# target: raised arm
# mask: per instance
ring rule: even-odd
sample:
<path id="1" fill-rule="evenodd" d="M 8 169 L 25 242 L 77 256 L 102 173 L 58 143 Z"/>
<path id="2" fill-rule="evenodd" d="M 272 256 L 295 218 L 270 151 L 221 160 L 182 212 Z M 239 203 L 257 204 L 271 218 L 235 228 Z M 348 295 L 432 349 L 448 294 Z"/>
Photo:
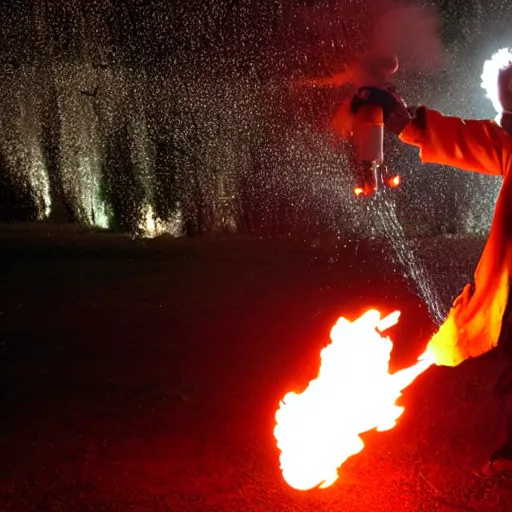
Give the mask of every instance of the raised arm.
<path id="1" fill-rule="evenodd" d="M 466 170 L 496 175 L 503 175 L 504 159 L 508 157 L 511 147 L 511 136 L 496 123 L 489 120 L 465 120 L 455 117 L 445 116 L 438 112 L 424 107 L 418 107 L 412 120 L 408 123 L 399 136 L 402 141 L 419 147 L 421 160 L 425 163 L 436 163 L 455 167 Z"/>
<path id="2" fill-rule="evenodd" d="M 496 175 L 502 175 L 512 149 L 512 136 L 495 122 L 488 120 L 465 120 L 455 117 L 445 116 L 439 112 L 423 107 L 415 108 L 413 116 L 393 87 L 378 88 L 374 87 L 361 87 L 353 98 L 350 107 L 352 113 L 357 113 L 362 106 L 369 104 L 381 106 L 383 110 L 384 123 L 388 129 L 400 137 L 402 141 L 419 147 L 421 159 L 425 163 L 436 163 L 455 167 L 466 170 Z"/>

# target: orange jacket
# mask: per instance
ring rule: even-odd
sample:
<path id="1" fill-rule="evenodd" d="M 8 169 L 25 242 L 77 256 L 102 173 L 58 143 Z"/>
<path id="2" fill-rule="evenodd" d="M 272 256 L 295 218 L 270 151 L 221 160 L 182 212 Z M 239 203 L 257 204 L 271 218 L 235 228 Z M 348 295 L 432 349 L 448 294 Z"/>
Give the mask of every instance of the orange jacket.
<path id="1" fill-rule="evenodd" d="M 429 343 L 428 349 L 434 356 L 438 364 L 454 366 L 470 357 L 476 357 L 496 346 L 508 297 L 512 258 L 512 137 L 494 121 L 463 120 L 455 117 L 448 117 L 430 109 L 424 109 L 425 119 L 424 127 L 412 121 L 400 135 L 402 141 L 419 147 L 422 162 L 443 164 L 465 170 L 504 176 L 503 182 L 496 206 L 490 233 L 474 275 L 474 287 L 467 285 L 454 303 L 445 321 Z"/>

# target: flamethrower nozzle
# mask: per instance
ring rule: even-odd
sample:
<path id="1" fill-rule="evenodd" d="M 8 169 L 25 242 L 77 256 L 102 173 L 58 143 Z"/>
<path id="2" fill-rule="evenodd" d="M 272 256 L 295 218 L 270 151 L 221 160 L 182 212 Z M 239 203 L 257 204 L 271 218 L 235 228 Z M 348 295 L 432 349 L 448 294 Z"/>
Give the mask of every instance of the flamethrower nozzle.
<path id="1" fill-rule="evenodd" d="M 361 162 L 356 178 L 356 185 L 354 189 L 354 194 L 358 197 L 368 197 L 386 188 L 398 188 L 401 182 L 401 177 L 398 175 L 392 175 L 384 163 L 378 164 L 375 162 Z"/>

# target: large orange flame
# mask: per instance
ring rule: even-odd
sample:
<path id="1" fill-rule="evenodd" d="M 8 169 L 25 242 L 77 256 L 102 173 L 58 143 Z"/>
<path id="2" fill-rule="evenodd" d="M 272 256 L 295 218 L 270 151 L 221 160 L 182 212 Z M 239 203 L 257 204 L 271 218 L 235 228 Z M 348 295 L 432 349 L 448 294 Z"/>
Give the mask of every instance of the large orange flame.
<path id="1" fill-rule="evenodd" d="M 389 374 L 389 362 L 393 343 L 381 333 L 398 322 L 400 312 L 397 311 L 382 319 L 379 311 L 369 310 L 353 323 L 341 317 L 330 331 L 332 342 L 321 351 L 321 363 L 318 377 L 311 381 L 303 393 L 290 392 L 285 395 L 276 414 L 276 424 L 274 432 L 281 453 L 280 460 L 283 477 L 290 486 L 300 490 L 307 490 L 317 487 L 324 488 L 333 484 L 338 478 L 338 468 L 350 457 L 360 452 L 365 446 L 359 434 L 375 429 L 382 431 L 393 428 L 404 409 L 396 404 L 402 390 L 435 362 L 426 352 L 416 364 L 393 374 Z"/>

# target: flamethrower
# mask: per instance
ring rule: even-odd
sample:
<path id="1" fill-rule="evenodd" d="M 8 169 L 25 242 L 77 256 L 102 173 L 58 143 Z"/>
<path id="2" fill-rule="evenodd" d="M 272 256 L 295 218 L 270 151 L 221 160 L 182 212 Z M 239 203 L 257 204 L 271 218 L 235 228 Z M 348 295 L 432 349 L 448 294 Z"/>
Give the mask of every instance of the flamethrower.
<path id="1" fill-rule="evenodd" d="M 356 149 L 357 161 L 353 179 L 354 190 L 355 196 L 370 197 L 383 189 L 399 187 L 401 180 L 399 176 L 390 172 L 384 160 L 384 114 L 382 108 L 376 105 L 366 105 L 362 107 L 354 114 L 351 110 L 350 101 L 344 101 L 332 121 L 332 128 L 341 139 L 352 141 Z M 380 89 L 389 87 L 390 79 L 398 69 L 398 61 L 395 55 L 376 53 L 368 53 L 355 61 L 342 72 L 329 78 L 304 80 L 298 85 L 312 87 L 327 86 L 340 87 L 349 84 L 355 86 L 355 90 L 364 91 L 364 86 Z"/>
<path id="2" fill-rule="evenodd" d="M 356 171 L 354 193 L 358 196 L 368 197 L 385 188 L 397 188 L 400 184 L 400 176 L 391 174 L 384 162 L 383 140 L 384 134 L 384 124 L 382 107 L 369 105 L 361 108 L 355 116 L 353 131 L 353 137 L 358 159 L 358 167 Z"/>

